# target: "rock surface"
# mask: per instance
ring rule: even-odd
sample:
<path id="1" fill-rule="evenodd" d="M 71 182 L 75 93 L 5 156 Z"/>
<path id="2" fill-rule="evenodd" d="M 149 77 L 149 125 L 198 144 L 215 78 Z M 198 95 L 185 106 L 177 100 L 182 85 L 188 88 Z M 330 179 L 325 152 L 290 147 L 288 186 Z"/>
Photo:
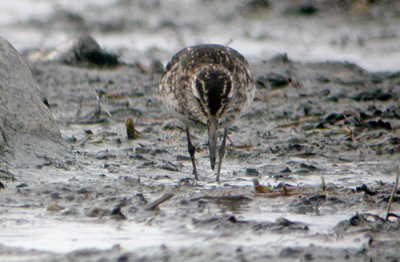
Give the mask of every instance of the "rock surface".
<path id="1" fill-rule="evenodd" d="M 49 156 L 52 151 L 62 149 L 60 133 L 49 110 L 41 100 L 39 89 L 32 76 L 31 72 L 18 53 L 14 48 L 7 40 L 0 38 L 0 144 L 0 157 L 3 165 L 8 164 L 21 167 L 40 162 L 44 158 Z"/>
<path id="2" fill-rule="evenodd" d="M 50 62 L 53 61 L 71 65 L 101 67 L 116 67 L 119 63 L 117 56 L 102 49 L 100 46 L 92 36 L 88 34 L 83 34 L 79 36 L 71 38 L 70 40 L 61 45 L 56 48 L 45 51 L 44 52 L 35 50 L 27 54 L 29 60 L 34 61 Z"/>

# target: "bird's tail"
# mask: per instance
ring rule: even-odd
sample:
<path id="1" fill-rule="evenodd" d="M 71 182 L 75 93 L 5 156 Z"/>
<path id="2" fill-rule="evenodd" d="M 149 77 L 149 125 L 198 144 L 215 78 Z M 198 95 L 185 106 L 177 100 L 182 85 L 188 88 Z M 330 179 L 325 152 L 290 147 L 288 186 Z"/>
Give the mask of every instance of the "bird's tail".
<path id="1" fill-rule="evenodd" d="M 217 119 L 213 116 L 212 115 L 209 119 L 208 126 L 209 147 L 210 159 L 211 169 L 214 170 L 216 160 L 217 136 L 218 124 Z"/>

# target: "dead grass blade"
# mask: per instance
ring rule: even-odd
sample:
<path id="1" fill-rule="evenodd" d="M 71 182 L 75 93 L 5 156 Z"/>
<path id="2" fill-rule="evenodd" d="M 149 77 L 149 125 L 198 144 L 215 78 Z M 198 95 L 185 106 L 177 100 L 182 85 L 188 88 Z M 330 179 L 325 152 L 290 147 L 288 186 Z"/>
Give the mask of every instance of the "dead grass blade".
<path id="1" fill-rule="evenodd" d="M 396 177 L 396 181 L 390 196 L 388 203 L 387 211 L 386 212 L 386 221 L 388 221 L 390 215 L 390 211 L 394 196 L 397 190 L 399 182 L 400 171 L 400 167 L 398 167 L 398 169 Z"/>

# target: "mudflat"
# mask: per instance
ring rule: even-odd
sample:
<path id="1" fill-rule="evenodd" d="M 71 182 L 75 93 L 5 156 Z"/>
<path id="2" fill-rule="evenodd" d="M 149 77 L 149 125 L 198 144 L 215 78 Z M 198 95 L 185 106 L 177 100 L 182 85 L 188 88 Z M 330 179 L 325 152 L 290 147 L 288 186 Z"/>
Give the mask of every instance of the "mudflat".
<path id="1" fill-rule="evenodd" d="M 378 260 L 389 261 L 399 259 L 400 191 L 394 185 L 399 172 L 400 136 L 400 76 L 395 57 L 400 51 L 394 47 L 400 34 L 391 24 L 397 22 L 396 9 L 382 4 L 349 7 L 351 11 L 335 13 L 331 6 L 322 4 L 313 6 L 271 4 L 253 9 L 263 1 L 249 1 L 248 5 L 210 1 L 203 5 L 197 1 L 184 2 L 182 10 L 196 9 L 210 19 L 206 20 L 183 13 L 174 20 L 172 8 L 156 1 L 135 3 L 127 1 L 105 2 L 99 6 L 67 9 L 64 4 L 53 12 L 43 8 L 46 16 L 8 25 L 5 32 L 16 30 L 15 42 L 28 65 L 46 103 L 61 132 L 63 147 L 57 148 L 52 155 L 41 155 L 40 163 L 24 166 L 12 164 L 1 169 L 0 258 L 6 261 L 205 261 L 289 261 L 294 259 L 325 261 L 347 260 L 352 261 Z M 220 183 L 216 183 L 214 173 L 210 170 L 206 132 L 193 130 L 192 139 L 197 148 L 199 182 L 194 182 L 182 124 L 170 116 L 162 106 L 158 91 L 163 65 L 179 46 L 196 42 L 196 31 L 200 41 L 219 41 L 224 37 L 216 38 L 212 25 L 233 35 L 231 45 L 247 55 L 257 84 L 256 96 L 250 108 L 231 128 Z M 28 27 L 46 46 L 28 45 L 16 37 Z M 66 45 L 57 45 L 57 30 L 64 34 L 69 30 L 79 35 L 84 27 L 85 37 L 77 37 Z M 127 118 L 132 118 L 137 135 L 137 139 L 127 139 Z M 308 42 L 300 37 L 321 35 L 321 42 L 310 41 L 310 59 L 305 59 Z M 344 61 L 337 50 L 354 54 L 352 63 Z M 134 32 L 148 42 L 140 46 L 140 38 L 124 37 L 125 32 Z M 321 59 L 319 46 L 338 60 Z M 91 8 L 105 16 L 96 16 L 87 11 Z M 352 33 L 339 31 L 355 21 L 349 28 Z M 372 58 L 381 53 L 375 68 Z M 165 38 L 173 33 L 175 43 Z M 285 22 L 273 29 L 274 21 Z M 309 33 L 313 28 L 326 30 Z M 297 47 L 305 52 L 291 52 Z M 212 11 L 211 2 L 219 8 Z M 111 43 L 108 49 L 101 43 Z M 268 43 L 276 48 L 264 48 Z M 340 32 L 335 38 L 332 32 Z"/>

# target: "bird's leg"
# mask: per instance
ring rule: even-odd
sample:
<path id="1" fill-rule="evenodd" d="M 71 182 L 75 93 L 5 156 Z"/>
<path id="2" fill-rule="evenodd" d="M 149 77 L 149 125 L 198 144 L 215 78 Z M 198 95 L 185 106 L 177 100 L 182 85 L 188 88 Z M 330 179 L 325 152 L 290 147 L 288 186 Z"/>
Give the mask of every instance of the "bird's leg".
<path id="1" fill-rule="evenodd" d="M 193 173 L 195 177 L 195 180 L 198 180 L 198 176 L 196 167 L 195 158 L 195 147 L 192 145 L 190 137 L 189 128 L 186 128 L 187 139 L 188 143 L 188 151 L 190 155 L 191 160 L 193 168 Z"/>
<path id="2" fill-rule="evenodd" d="M 224 157 L 225 153 L 225 148 L 227 137 L 227 130 L 225 127 L 224 132 L 222 143 L 219 149 L 219 158 L 217 172 L 216 177 L 216 181 L 219 182 L 220 173 L 222 164 L 222 161 Z"/>

